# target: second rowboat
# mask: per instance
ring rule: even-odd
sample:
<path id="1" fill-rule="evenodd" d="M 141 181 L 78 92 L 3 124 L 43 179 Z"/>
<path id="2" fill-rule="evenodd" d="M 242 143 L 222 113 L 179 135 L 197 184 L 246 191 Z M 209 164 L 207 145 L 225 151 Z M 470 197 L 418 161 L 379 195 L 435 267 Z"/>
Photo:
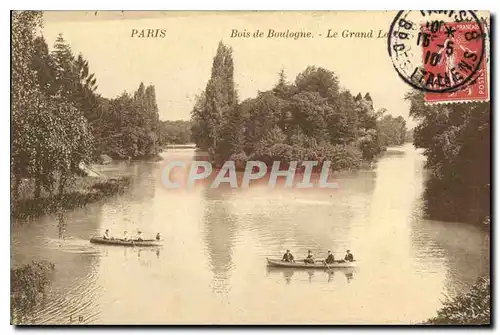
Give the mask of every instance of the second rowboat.
<path id="1" fill-rule="evenodd" d="M 302 260 L 303 261 L 290 262 L 286 262 L 276 259 L 271 259 L 267 258 L 268 266 L 277 267 L 295 268 L 312 269 L 320 269 L 343 268 L 352 268 L 356 267 L 356 261 L 349 262 L 343 261 L 336 261 L 333 263 L 326 264 L 322 261 L 317 261 L 314 263 L 306 263 Z"/>

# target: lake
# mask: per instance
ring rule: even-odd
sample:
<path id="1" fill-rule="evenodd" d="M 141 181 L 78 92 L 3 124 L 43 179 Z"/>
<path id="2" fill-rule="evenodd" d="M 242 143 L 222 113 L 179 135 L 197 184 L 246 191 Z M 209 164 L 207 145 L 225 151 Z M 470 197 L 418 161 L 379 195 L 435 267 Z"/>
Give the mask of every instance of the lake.
<path id="1" fill-rule="evenodd" d="M 288 323 L 351 324 L 404 324 L 421 322 L 435 315 L 444 298 L 467 290 L 479 276 L 489 274 L 489 237 L 487 232 L 471 225 L 424 219 L 422 195 L 426 176 L 424 155 L 410 144 L 388 150 L 372 169 L 335 174 L 339 189 L 270 189 L 260 184 L 247 189 L 213 188 L 203 185 L 190 189 L 168 189 L 161 183 L 165 161 L 176 159 L 191 161 L 196 153 L 190 149 L 174 149 L 163 152 L 164 162 L 121 162 L 105 166 L 101 172 L 132 175 L 131 185 L 125 193 L 65 214 L 64 224 L 58 222 L 56 215 L 48 215 L 30 223 L 14 224 L 11 234 L 11 260 L 15 266 L 36 259 L 45 259 L 54 262 L 56 269 L 46 299 L 35 312 L 29 323 L 42 324 L 228 324 L 284 324 Z M 275 269 L 266 267 L 266 257 L 281 258 L 286 249 L 290 249 L 296 258 L 303 258 L 309 249 L 319 258 L 323 258 L 330 249 L 337 259 L 350 249 L 360 264 L 355 270 L 341 269 L 335 271 Z M 106 228 L 119 237 L 127 230 L 131 235 L 139 229 L 148 237 L 160 232 L 165 241 L 163 248 L 132 248 L 89 244 L 89 237 L 103 233 Z"/>

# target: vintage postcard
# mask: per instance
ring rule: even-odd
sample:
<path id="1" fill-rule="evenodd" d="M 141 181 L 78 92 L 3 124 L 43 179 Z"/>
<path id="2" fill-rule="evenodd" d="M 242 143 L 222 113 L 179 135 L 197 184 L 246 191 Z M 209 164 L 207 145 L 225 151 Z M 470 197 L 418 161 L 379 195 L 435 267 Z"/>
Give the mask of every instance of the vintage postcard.
<path id="1" fill-rule="evenodd" d="M 21 325 L 490 325 L 490 318 L 490 145 L 490 12 L 464 10 L 404 11 L 11 11 L 11 324 Z"/>

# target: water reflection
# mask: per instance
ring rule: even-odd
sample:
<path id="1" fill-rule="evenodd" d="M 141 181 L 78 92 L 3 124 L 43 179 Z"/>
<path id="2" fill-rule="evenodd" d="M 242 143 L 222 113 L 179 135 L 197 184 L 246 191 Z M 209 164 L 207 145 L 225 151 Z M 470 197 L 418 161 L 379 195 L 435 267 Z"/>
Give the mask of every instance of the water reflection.
<path id="1" fill-rule="evenodd" d="M 375 170 L 338 174 L 340 189 L 327 192 L 315 190 L 269 190 L 266 186 L 241 190 L 200 188 L 192 191 L 172 191 L 161 186 L 159 177 L 162 164 L 136 163 L 119 165 L 123 173 L 135 174 L 128 192 L 84 208 L 65 212 L 62 218 L 56 215 L 44 217 L 29 225 L 12 227 L 12 264 L 43 258 L 56 263 L 56 271 L 46 307 L 37 310 L 37 322 L 66 323 L 72 322 L 129 324 L 202 323 L 349 323 L 398 323 L 419 322 L 434 315 L 445 291 L 465 288 L 470 280 L 488 269 L 488 234 L 465 226 L 422 220 L 420 197 L 422 193 L 423 158 L 410 147 L 405 155 L 387 155 L 381 158 Z M 349 248 L 361 262 L 359 269 L 336 269 L 332 271 L 268 268 L 265 257 L 281 257 L 286 249 L 290 249 L 296 258 L 303 258 L 310 248 L 318 258 L 324 258 L 328 249 L 339 259 Z M 145 235 L 161 232 L 166 240 L 162 248 L 129 248 L 91 245 L 87 239 L 106 227 L 119 234 L 141 227 Z M 184 158 L 188 161 L 193 156 L 186 154 Z"/>
<path id="2" fill-rule="evenodd" d="M 287 268 L 271 267 L 267 267 L 267 276 L 272 278 L 277 275 L 281 275 L 286 284 L 291 284 L 295 275 L 297 281 L 302 281 L 307 278 L 307 282 L 311 284 L 324 282 L 331 283 L 337 275 L 342 275 L 345 279 L 346 283 L 350 283 L 354 278 L 355 269 L 346 269 L 342 268 L 326 270 L 314 269 L 299 269 Z M 306 273 L 307 277 L 304 276 Z"/>
<path id="3" fill-rule="evenodd" d="M 135 162 L 130 165 L 123 167 L 123 169 L 133 176 L 129 187 L 129 191 L 126 193 L 126 197 L 131 200 L 141 203 L 146 203 L 155 196 L 157 181 L 155 173 L 152 172 L 159 168 L 157 167 L 159 166 L 152 162 Z"/>
<path id="4" fill-rule="evenodd" d="M 159 258 L 160 260 L 160 248 L 158 247 L 148 247 L 146 248 L 138 248 L 135 252 L 137 253 L 137 257 L 141 266 L 149 267 L 154 266 L 154 265 Z"/>
<path id="5" fill-rule="evenodd" d="M 63 209 L 59 209 L 57 215 L 57 222 L 58 232 L 58 236 L 60 240 L 64 239 L 67 225 L 65 221 Z"/>
<path id="6" fill-rule="evenodd" d="M 445 286 L 446 290 L 444 294 L 453 296 L 460 292 L 468 290 L 474 283 L 478 276 L 488 276 L 490 272 L 490 261 L 489 259 L 490 247 L 488 236 L 481 234 L 481 229 L 468 224 L 452 222 L 443 222 L 427 220 L 422 220 L 418 221 L 414 221 L 411 226 L 412 234 L 412 243 L 415 247 L 414 254 L 420 261 L 419 271 L 434 272 L 445 273 Z M 468 252 L 475 249 L 478 252 Z"/>
<path id="7" fill-rule="evenodd" d="M 354 272 L 346 272 L 345 275 L 347 282 L 348 283 L 350 283 L 354 277 Z"/>
<path id="8" fill-rule="evenodd" d="M 111 235 L 121 237 L 126 230 L 129 235 L 135 236 L 140 230 L 146 237 L 157 233 L 149 228 L 156 215 L 154 199 L 156 192 L 157 182 L 154 171 L 159 167 L 152 162 L 142 163 L 134 162 L 129 164 L 117 163 L 114 168 L 119 172 L 125 175 L 132 175 L 131 181 L 128 189 L 126 193 L 119 197 L 108 199 L 103 205 L 101 222 L 103 225 L 100 229 L 99 234 L 106 229 L 110 229 Z"/>
<path id="9" fill-rule="evenodd" d="M 225 191 L 227 190 L 207 188 L 203 190 L 203 194 L 206 204 L 203 221 L 205 246 L 206 246 L 210 263 L 210 267 L 213 273 L 212 289 L 218 293 L 225 293 L 229 292 L 229 288 L 228 282 L 233 264 L 232 259 L 235 235 L 236 233 L 236 219 L 231 213 L 228 207 L 228 202 L 224 199 L 230 194 Z"/>

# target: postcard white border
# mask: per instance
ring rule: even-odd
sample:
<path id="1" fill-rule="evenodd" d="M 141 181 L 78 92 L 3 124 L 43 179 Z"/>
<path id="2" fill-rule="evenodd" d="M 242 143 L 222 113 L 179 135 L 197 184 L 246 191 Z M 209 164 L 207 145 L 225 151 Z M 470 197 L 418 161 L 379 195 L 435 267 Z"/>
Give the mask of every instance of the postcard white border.
<path id="1" fill-rule="evenodd" d="M 2 332 L 13 333 L 17 330 L 9 325 L 10 319 L 10 265 L 10 234 L 10 195 L 9 188 L 10 180 L 9 176 L 10 172 L 10 137 L 10 9 L 76 10 L 387 10 L 410 9 L 467 9 L 490 10 L 494 16 L 500 6 L 500 1 L 482 0 L 467 1 L 463 0 L 445 1 L 428 0 L 408 1 L 385 0 L 373 1 L 366 0 L 362 1 L 321 1 L 317 0 L 299 1 L 294 0 L 280 1 L 259 0 L 243 1 L 238 2 L 218 0 L 207 1 L 197 0 L 185 0 L 177 2 L 152 1 L 144 0 L 139 1 L 127 0 L 105 3 L 101 0 L 88 0 L 80 3 L 58 0 L 35 1 L 31 0 L 18 0 L 10 3 L 6 1 L 2 2 L 0 14 L 2 24 L 1 37 L 1 45 L 4 51 L 0 53 L 2 66 L 0 75 L 2 86 L 1 104 L 5 121 L 0 124 L 3 139 L 0 143 L 0 157 L 4 157 L 0 168 L 3 172 L 0 186 L 2 222 L 3 240 L 2 247 L 5 251 L 1 253 L 4 262 L 2 268 L 2 288 L 5 292 L 4 297 L 1 302 L 1 314 L 4 320 L 1 324 Z M 131 328 L 127 329 L 87 328 L 65 328 L 61 329 L 44 327 L 30 330 L 34 333 L 50 333 L 55 332 L 64 333 L 84 331 L 90 330 L 97 334 L 104 334 L 110 331 L 142 333 L 153 331 L 183 332 L 192 331 L 210 332 L 224 330 L 219 328 L 215 329 L 210 328 L 144 329 Z M 266 329 L 253 329 L 231 328 L 224 331 L 240 331 L 253 332 L 264 335 L 275 333 L 291 331 L 302 334 L 310 334 L 321 329 L 316 328 L 306 329 L 302 328 Z M 326 331 L 333 331 L 338 334 L 350 332 L 361 332 L 368 331 L 387 332 L 387 328 L 372 328 L 336 329 L 320 328 Z M 443 332 L 440 328 L 424 329 L 399 328 L 390 330 L 397 332 L 404 332 L 409 330 L 430 333 Z M 498 136 L 494 136 L 495 141 L 494 149 L 497 158 L 499 153 Z M 497 96 L 499 88 L 495 86 L 490 96 Z M 494 129 L 498 129 L 499 117 L 495 116 Z M 494 36 L 498 36 L 498 22 L 494 27 Z M 498 73 L 494 71 L 492 79 L 497 81 Z M 495 209 L 497 209 L 499 200 L 495 197 Z M 497 242 L 498 227 L 494 237 Z M 494 282 L 495 288 L 494 292 L 499 292 Z M 492 50 L 493 56 L 497 50 Z"/>

